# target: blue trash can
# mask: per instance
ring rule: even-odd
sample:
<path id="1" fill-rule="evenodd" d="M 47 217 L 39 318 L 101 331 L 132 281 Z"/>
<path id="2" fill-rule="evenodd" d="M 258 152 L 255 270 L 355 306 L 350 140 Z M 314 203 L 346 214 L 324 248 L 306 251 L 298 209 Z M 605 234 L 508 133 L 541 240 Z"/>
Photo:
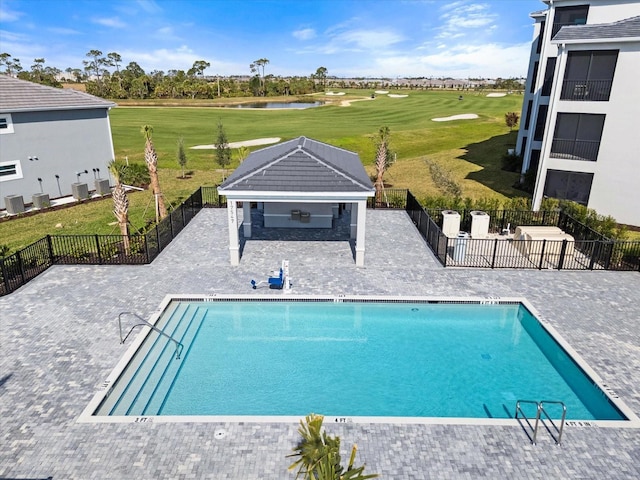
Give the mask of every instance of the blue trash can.
<path id="1" fill-rule="evenodd" d="M 465 257 L 466 253 L 466 247 L 467 241 L 471 236 L 466 232 L 459 232 L 455 239 L 454 246 L 453 258 L 455 262 L 464 262 Z"/>

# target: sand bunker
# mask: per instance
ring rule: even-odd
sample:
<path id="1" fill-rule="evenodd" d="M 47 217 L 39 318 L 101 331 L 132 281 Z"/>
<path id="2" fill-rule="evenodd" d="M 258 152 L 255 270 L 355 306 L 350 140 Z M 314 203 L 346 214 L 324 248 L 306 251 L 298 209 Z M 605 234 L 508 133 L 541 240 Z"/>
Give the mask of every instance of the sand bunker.
<path id="1" fill-rule="evenodd" d="M 409 96 L 406 94 L 388 94 L 388 97 L 391 98 L 404 98 Z"/>
<path id="2" fill-rule="evenodd" d="M 380 94 L 387 94 L 390 92 L 386 90 L 377 90 L 373 93 Z"/>
<path id="3" fill-rule="evenodd" d="M 489 97 L 503 97 L 507 95 L 506 93 L 490 93 L 485 96 Z"/>
<path id="4" fill-rule="evenodd" d="M 253 146 L 266 145 L 276 143 L 282 139 L 278 137 L 274 137 L 272 138 L 261 138 L 252 140 L 236 142 L 231 142 L 228 144 L 230 148 L 236 148 Z M 216 145 L 196 145 L 198 146 L 189 147 L 192 149 L 216 149 Z"/>
<path id="5" fill-rule="evenodd" d="M 432 119 L 432 121 L 440 122 L 458 120 L 472 119 L 476 119 L 479 118 L 477 114 L 458 114 L 460 115 L 455 115 L 447 117 L 435 118 Z"/>
<path id="6" fill-rule="evenodd" d="M 345 92 L 326 92 L 326 95 L 331 96 L 340 96 L 345 95 Z"/>
<path id="7" fill-rule="evenodd" d="M 350 106 L 352 102 L 365 101 L 375 100 L 373 99 L 375 98 L 367 97 L 365 98 L 360 98 L 347 100 L 343 100 L 340 102 L 340 106 L 342 107 L 346 107 Z"/>

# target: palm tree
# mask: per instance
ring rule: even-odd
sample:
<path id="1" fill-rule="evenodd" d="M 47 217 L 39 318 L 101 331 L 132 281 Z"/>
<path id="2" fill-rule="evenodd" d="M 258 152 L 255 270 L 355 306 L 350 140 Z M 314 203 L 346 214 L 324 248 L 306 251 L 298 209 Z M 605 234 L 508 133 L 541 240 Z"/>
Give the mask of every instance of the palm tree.
<path id="1" fill-rule="evenodd" d="M 379 128 L 376 150 L 376 161 L 375 165 L 376 169 L 376 180 L 375 185 L 377 202 L 382 202 L 382 194 L 384 190 L 383 176 L 386 171 L 395 161 L 394 154 L 389 150 L 390 134 L 390 130 L 388 126 L 384 126 Z"/>
<path id="2" fill-rule="evenodd" d="M 322 426 L 324 417 L 321 415 L 311 414 L 305 417 L 305 421 L 300 420 L 300 426 L 298 430 L 302 438 L 290 456 L 299 458 L 289 467 L 289 471 L 297 468 L 296 478 L 302 477 L 311 480 L 364 480 L 377 477 L 377 474 L 363 475 L 365 466 L 353 467 L 358 446 L 353 446 L 347 468 L 342 467 L 339 451 L 340 447 L 340 438 L 327 435 Z"/>
<path id="3" fill-rule="evenodd" d="M 153 130 L 153 127 L 149 125 L 144 125 L 141 130 L 145 137 L 146 141 L 144 154 L 150 177 L 151 186 L 156 200 L 156 222 L 165 218 L 168 214 L 161 191 L 159 181 L 157 170 L 157 155 L 151 139 Z"/>
<path id="4" fill-rule="evenodd" d="M 129 232 L 128 227 L 128 213 L 129 203 L 124 186 L 121 182 L 121 179 L 126 165 L 120 163 L 120 164 L 112 160 L 108 165 L 108 169 L 114 178 L 115 184 L 112 194 L 114 204 L 114 208 L 113 212 L 118 222 L 123 240 L 123 244 L 126 255 L 129 255 L 130 251 Z"/>

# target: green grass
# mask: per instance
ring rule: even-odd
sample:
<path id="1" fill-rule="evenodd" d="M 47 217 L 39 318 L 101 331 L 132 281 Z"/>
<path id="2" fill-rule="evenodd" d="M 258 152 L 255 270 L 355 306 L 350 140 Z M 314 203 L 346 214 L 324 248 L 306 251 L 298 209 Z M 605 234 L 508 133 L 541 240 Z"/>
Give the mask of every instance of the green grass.
<path id="1" fill-rule="evenodd" d="M 190 150 L 191 146 L 216 143 L 218 121 L 222 122 L 230 142 L 266 137 L 279 137 L 286 140 L 303 135 L 357 152 L 369 173 L 373 172 L 375 153 L 374 138 L 380 126 L 391 127 L 391 148 L 397 153 L 397 161 L 385 174 L 385 183 L 394 188 L 409 188 L 419 197 L 441 193 L 430 177 L 427 160 L 435 162 L 460 184 L 464 196 L 473 198 L 490 197 L 501 199 L 524 195 L 511 187 L 519 175 L 500 170 L 502 154 L 515 144 L 516 132 L 510 133 L 504 122 L 505 112 L 521 110 L 522 96 L 486 97 L 486 93 L 463 92 L 464 100 L 458 100 L 459 92 L 407 92 L 408 98 L 391 98 L 379 95 L 373 100 L 369 99 L 370 92 L 347 91 L 347 95 L 340 97 L 313 96 L 335 104 L 304 110 L 263 110 L 214 108 L 212 102 L 193 101 L 171 102 L 171 106 L 157 106 L 158 101 L 145 103 L 150 106 L 121 106 L 110 111 L 111 125 L 116 159 L 143 162 L 144 139 L 140 131 L 142 125 L 149 124 L 154 127 L 153 140 L 158 153 L 162 188 L 169 203 L 177 204 L 200 185 L 213 185 L 221 180 L 222 173 L 215 164 L 213 150 Z M 102 201 L 0 223 L 0 242 L 15 250 L 23 247 L 47 234 L 66 233 L 100 234 L 117 233 L 110 198 Z M 153 219 L 152 195 L 148 191 L 130 194 L 130 218 L 134 228 L 140 228 Z M 184 137 L 188 159 L 187 170 L 194 171 L 189 180 L 178 179 L 180 168 L 176 160 L 177 138 Z M 480 119 L 433 123 L 432 118 L 465 113 L 477 113 Z M 357 100 L 347 107 L 338 105 L 344 100 Z M 230 104 L 242 100 L 229 98 Z"/>

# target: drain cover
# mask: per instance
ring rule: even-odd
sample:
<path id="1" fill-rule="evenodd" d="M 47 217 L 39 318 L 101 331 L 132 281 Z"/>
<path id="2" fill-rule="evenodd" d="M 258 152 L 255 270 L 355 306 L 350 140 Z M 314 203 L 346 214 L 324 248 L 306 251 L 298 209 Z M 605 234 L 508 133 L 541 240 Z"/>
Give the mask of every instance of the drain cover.
<path id="1" fill-rule="evenodd" d="M 227 433 L 228 432 L 224 429 L 216 429 L 214 432 L 214 438 L 217 439 L 222 439 L 226 437 Z"/>

